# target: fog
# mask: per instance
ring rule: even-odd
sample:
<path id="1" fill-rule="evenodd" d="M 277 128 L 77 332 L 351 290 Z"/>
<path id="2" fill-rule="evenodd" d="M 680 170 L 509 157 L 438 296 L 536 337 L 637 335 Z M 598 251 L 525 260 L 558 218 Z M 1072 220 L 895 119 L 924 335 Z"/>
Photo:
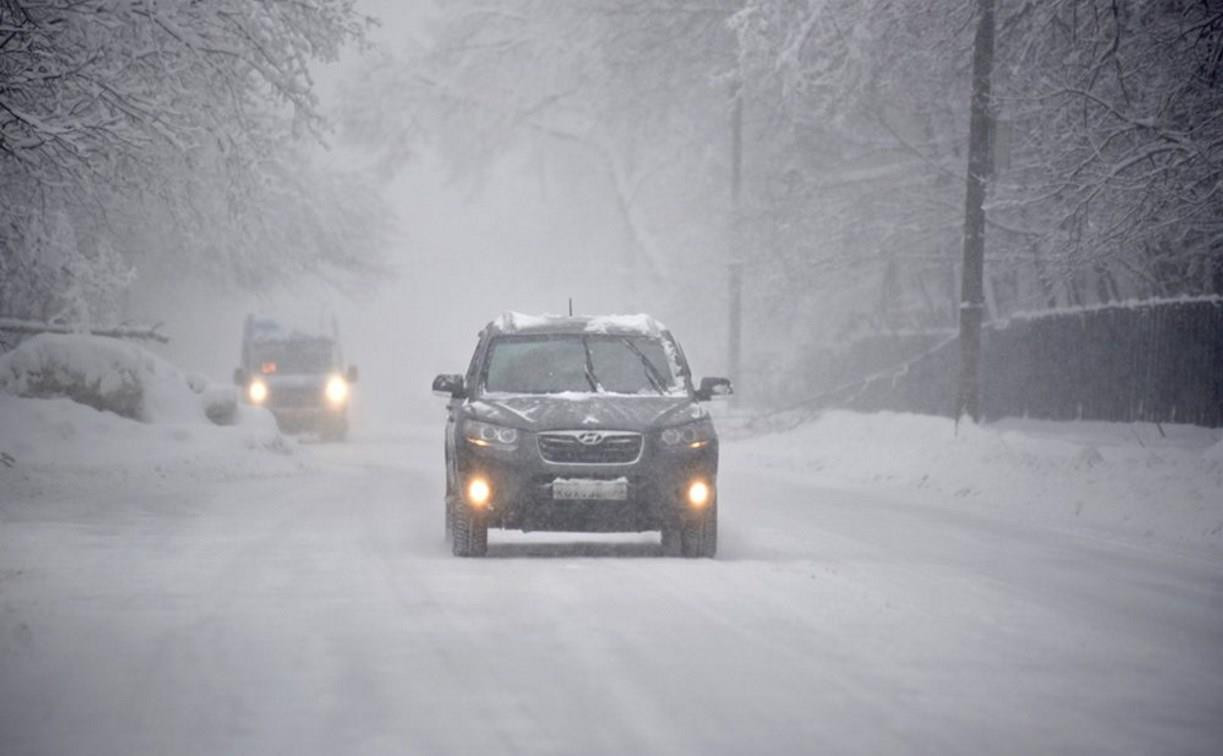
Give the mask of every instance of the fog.
<path id="1" fill-rule="evenodd" d="M 457 753 L 1218 753 L 1223 736 L 1223 17 L 1218 2 L 927 0 L 435 0 L 0 0 L 0 754 Z"/>
<path id="2" fill-rule="evenodd" d="M 465 371 L 480 328 L 504 311 L 565 314 L 571 302 L 576 314 L 649 312 L 673 329 L 701 374 L 725 373 L 726 273 L 717 249 L 708 264 L 678 273 L 687 280 L 669 296 L 647 279 L 625 288 L 625 246 L 633 243 L 607 189 L 607 177 L 595 162 L 561 144 L 550 153 L 551 170 L 526 150 L 514 150 L 481 167 L 477 177 L 459 175 L 430 145 L 423 144 L 389 175 L 378 159 L 377 145 L 364 144 L 337 130 L 312 147 L 314 161 L 363 172 L 382 191 L 390 217 L 390 236 L 379 262 L 387 269 L 372 276 L 337 270 L 288 276 L 251 290 L 183 277 L 174 270 L 139 272 L 126 298 L 126 320 L 160 324 L 171 343 L 157 349 L 185 368 L 222 380 L 237 366 L 244 317 L 251 312 L 318 329 L 336 316 L 346 359 L 361 368 L 361 383 L 353 407 L 357 422 L 374 429 L 435 417 L 440 405 L 427 389 L 434 374 Z M 336 122 L 343 122 L 343 87 L 360 76 L 369 59 L 427 34 L 430 10 L 413 4 L 366 2 L 360 7 L 381 21 L 371 32 L 371 50 L 346 52 L 339 62 L 314 66 L 323 111 Z"/>
<path id="3" fill-rule="evenodd" d="M 77 54 L 107 44 L 119 61 L 136 49 L 124 34 L 164 34 L 130 8 L 97 7 L 113 24 L 70 23 L 74 36 L 47 37 L 66 72 L 97 64 L 97 73 L 33 79 L 10 92 L 12 117 L 4 121 L 9 160 L 0 317 L 55 322 L 61 327 L 161 324 L 166 356 L 217 381 L 230 374 L 248 311 L 314 324 L 337 315 L 348 359 L 364 368 L 358 411 L 377 423 L 430 411 L 424 383 L 437 371 L 462 369 L 480 326 L 503 311 L 603 313 L 649 312 L 673 328 L 700 374 L 732 375 L 740 404 L 760 412 L 838 405 L 998 417 L 1033 412 L 1035 398 L 972 410 L 979 384 L 1031 369 L 1027 345 L 991 353 L 991 334 L 1014 319 L 1173 298 L 1211 298 L 1223 291 L 1219 249 L 1218 156 L 1218 18 L 1197 7 L 1180 16 L 1153 2 L 1082 15 L 1060 6 L 1032 12 L 947 1 L 919 12 L 884 2 L 796 6 L 764 0 L 672 7 L 666 3 L 572 4 L 550 9 L 530 1 L 407 3 L 368 0 L 300 14 L 243 10 L 256 36 L 235 35 L 225 12 L 187 6 L 167 9 L 170 21 L 200 28 L 185 50 L 223 42 L 240 51 L 226 64 L 174 52 L 118 70 Z M 1143 417 L 1162 389 L 1144 386 L 1128 407 L 1087 412 L 1098 420 Z M 1059 418 L 1102 390 L 1070 376 L 1044 390 L 1072 395 Z M 114 105 L 89 99 L 98 76 L 113 76 Z M 267 70 L 260 61 L 271 48 L 309 50 Z M 17 72 L 28 62 L 15 47 L 4 60 Z M 732 323 L 742 334 L 735 362 Z"/>

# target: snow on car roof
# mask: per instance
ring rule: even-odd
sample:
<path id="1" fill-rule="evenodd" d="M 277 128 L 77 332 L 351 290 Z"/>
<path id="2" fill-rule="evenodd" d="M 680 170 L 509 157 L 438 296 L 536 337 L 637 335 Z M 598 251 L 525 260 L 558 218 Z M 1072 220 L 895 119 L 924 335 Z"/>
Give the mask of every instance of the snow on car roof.
<path id="1" fill-rule="evenodd" d="M 589 316 L 571 316 L 548 314 L 536 315 L 512 312 L 505 312 L 488 325 L 492 330 L 503 333 L 523 333 L 542 332 L 639 334 L 657 336 L 666 330 L 665 326 L 648 314 L 620 314 Z"/>
<path id="2" fill-rule="evenodd" d="M 333 336 L 327 334 L 307 331 L 294 326 L 290 326 L 272 318 L 262 317 L 254 317 L 250 320 L 249 329 L 249 339 L 254 342 L 277 342 L 318 340 L 333 341 Z"/>

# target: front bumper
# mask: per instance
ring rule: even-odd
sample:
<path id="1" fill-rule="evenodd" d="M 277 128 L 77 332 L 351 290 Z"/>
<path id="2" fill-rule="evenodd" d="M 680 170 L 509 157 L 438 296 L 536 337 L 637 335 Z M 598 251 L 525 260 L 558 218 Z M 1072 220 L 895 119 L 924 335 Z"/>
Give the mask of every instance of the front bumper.
<path id="1" fill-rule="evenodd" d="M 310 407 L 273 407 L 268 407 L 274 416 L 280 429 L 287 433 L 309 431 L 320 431 L 331 430 L 344 427 L 347 423 L 346 408 L 332 408 L 324 406 Z"/>
<path id="2" fill-rule="evenodd" d="M 629 464 L 557 464 L 543 460 L 532 437 L 527 435 L 513 451 L 471 445 L 461 439 L 457 457 L 460 488 L 456 495 L 462 496 L 468 482 L 477 477 L 487 480 L 492 490 L 491 500 L 480 511 L 490 527 L 533 531 L 606 532 L 638 532 L 663 529 L 700 513 L 687 503 L 686 492 L 693 481 L 702 480 L 716 492 L 718 450 L 716 440 L 701 449 L 663 449 L 657 440 L 646 436 L 639 460 Z M 573 500 L 553 498 L 552 484 L 557 478 L 606 480 L 627 479 L 627 498 L 622 500 Z"/>

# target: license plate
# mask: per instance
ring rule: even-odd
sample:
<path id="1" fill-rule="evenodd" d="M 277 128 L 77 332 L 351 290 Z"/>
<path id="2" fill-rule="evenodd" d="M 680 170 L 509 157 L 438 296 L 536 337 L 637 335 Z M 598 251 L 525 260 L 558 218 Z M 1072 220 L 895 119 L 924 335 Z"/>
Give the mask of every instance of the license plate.
<path id="1" fill-rule="evenodd" d="M 626 500 L 628 496 L 628 482 L 626 477 L 612 480 L 582 479 L 556 479 L 552 484 L 552 495 L 554 499 L 563 500 Z"/>

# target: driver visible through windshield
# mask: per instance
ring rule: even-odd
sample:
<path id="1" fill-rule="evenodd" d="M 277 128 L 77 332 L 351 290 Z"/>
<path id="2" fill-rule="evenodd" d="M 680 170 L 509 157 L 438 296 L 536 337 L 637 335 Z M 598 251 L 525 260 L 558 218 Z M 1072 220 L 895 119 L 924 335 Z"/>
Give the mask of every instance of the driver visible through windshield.
<path id="1" fill-rule="evenodd" d="M 673 370 L 663 345 L 658 339 L 640 336 L 573 334 L 565 335 L 503 337 L 493 342 L 485 366 L 485 391 L 497 393 L 551 394 L 568 392 L 665 395 L 675 393 L 683 388 Z"/>

